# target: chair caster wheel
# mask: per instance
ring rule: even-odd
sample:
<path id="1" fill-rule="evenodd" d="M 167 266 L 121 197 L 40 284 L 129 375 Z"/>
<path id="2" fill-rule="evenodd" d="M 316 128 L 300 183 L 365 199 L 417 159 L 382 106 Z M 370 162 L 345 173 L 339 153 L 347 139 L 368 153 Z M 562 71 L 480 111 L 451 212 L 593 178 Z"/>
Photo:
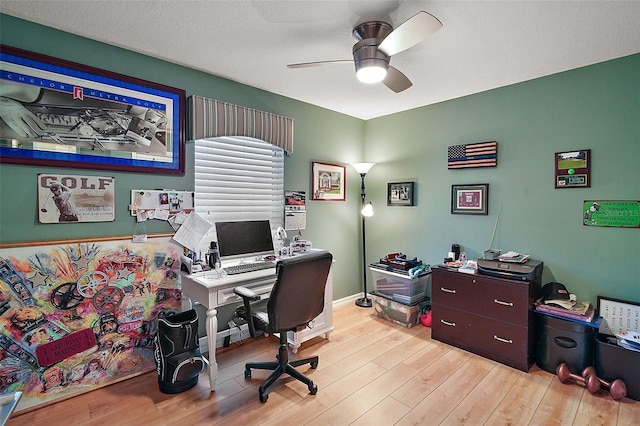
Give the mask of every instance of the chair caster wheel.
<path id="1" fill-rule="evenodd" d="M 313 361 L 315 362 L 311 362 L 310 365 L 312 369 L 316 369 L 318 365 L 318 361 Z"/>
<path id="2" fill-rule="evenodd" d="M 251 377 L 251 370 L 249 369 L 245 369 L 244 375 L 245 379 L 250 379 Z"/>
<path id="3" fill-rule="evenodd" d="M 313 395 L 317 394 L 318 388 L 313 382 L 310 382 L 308 386 L 309 391 L 311 395 Z"/>
<path id="4" fill-rule="evenodd" d="M 268 395 L 260 392 L 259 397 L 261 403 L 266 403 L 266 402 L 268 399 Z"/>

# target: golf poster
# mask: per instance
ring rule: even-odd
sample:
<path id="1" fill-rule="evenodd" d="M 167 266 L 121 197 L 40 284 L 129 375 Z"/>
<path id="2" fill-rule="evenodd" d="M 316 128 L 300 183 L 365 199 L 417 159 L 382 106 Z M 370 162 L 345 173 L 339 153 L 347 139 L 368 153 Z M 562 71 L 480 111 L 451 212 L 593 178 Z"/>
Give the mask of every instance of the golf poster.
<path id="1" fill-rule="evenodd" d="M 38 174 L 38 217 L 40 223 L 68 223 L 91 222 L 106 222 L 115 220 L 115 181 L 114 177 L 43 174 Z"/>

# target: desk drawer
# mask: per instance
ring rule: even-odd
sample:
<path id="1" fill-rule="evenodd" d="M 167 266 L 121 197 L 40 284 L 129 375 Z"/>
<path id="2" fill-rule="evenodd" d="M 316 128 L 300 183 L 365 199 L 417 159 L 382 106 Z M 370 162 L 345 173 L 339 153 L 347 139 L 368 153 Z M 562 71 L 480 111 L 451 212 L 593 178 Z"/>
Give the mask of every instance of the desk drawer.
<path id="1" fill-rule="evenodd" d="M 230 303 L 236 302 L 240 302 L 243 300 L 233 292 L 233 288 L 225 288 L 217 291 L 217 300 L 218 306 Z M 251 289 L 263 298 L 268 297 L 272 289 L 274 282 L 267 283 L 262 283 L 255 285 L 244 285 L 244 287 Z"/>

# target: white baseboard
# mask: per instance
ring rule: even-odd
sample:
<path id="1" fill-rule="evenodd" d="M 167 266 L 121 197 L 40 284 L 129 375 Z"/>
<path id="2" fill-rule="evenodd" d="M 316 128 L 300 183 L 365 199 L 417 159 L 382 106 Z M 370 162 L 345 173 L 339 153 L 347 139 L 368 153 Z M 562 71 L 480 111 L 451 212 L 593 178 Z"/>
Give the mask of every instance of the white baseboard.
<path id="1" fill-rule="evenodd" d="M 344 298 L 333 301 L 333 306 L 340 306 L 349 303 L 353 303 L 358 299 L 363 297 L 363 293 L 356 293 L 358 294 L 351 295 Z"/>

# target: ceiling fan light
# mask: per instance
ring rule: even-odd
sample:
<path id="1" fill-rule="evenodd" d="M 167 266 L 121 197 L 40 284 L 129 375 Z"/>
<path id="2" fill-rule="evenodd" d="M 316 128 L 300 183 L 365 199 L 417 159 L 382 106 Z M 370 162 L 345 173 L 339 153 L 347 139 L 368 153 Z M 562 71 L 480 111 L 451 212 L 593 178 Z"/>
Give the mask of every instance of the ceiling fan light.
<path id="1" fill-rule="evenodd" d="M 371 66 L 363 66 L 358 69 L 356 74 L 359 81 L 363 83 L 369 84 L 378 83 L 384 80 L 386 76 L 387 72 L 387 68 L 377 65 L 373 65 Z"/>

